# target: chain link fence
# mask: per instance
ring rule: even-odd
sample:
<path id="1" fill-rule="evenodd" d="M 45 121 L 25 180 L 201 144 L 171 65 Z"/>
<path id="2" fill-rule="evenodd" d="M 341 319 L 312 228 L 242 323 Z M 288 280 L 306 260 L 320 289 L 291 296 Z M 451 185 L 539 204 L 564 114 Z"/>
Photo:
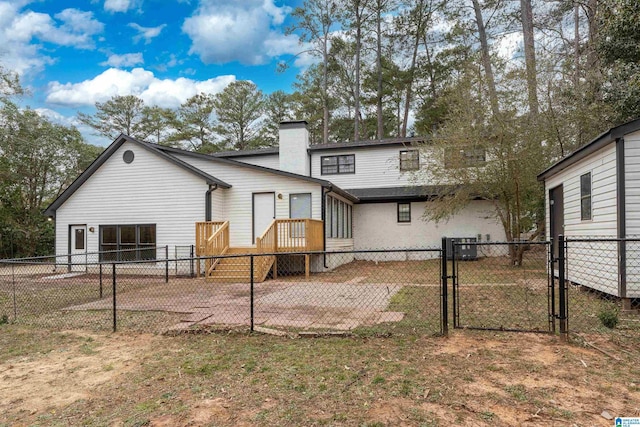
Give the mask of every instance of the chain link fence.
<path id="1" fill-rule="evenodd" d="M 484 242 L 454 242 L 451 260 L 453 272 L 453 299 L 454 327 L 479 329 L 548 332 L 553 332 L 553 318 L 550 307 L 553 299 L 553 289 L 548 272 L 549 264 L 549 244 L 544 242 L 510 243 Z"/>
<path id="2" fill-rule="evenodd" d="M 217 329 L 257 329 L 272 333 L 324 334 L 329 333 L 370 334 L 439 334 L 441 330 L 440 248 L 394 250 L 229 255 L 213 258 L 166 258 L 153 260 L 100 262 L 105 254 L 90 254 L 82 264 L 66 257 L 0 261 L 0 317 L 3 321 L 59 329 L 127 330 L 140 332 L 175 333 Z M 175 255 L 187 254 L 192 248 L 175 248 Z M 110 253 L 109 259 L 124 259 L 122 255 Z M 158 248 L 158 254 L 168 253 L 168 248 Z"/>
<path id="3" fill-rule="evenodd" d="M 328 334 L 343 333 L 369 335 L 446 333 L 450 320 L 458 328 L 546 332 L 566 332 L 586 335 L 600 334 L 640 343 L 640 239 L 573 238 L 563 242 L 564 274 L 559 271 L 559 256 L 552 260 L 549 242 L 496 242 L 450 241 L 437 248 L 425 248 L 266 254 L 229 254 L 214 258 L 195 258 L 192 246 L 155 248 L 155 259 L 132 261 L 132 254 L 114 252 L 7 260 L 0 260 L 0 323 L 11 322 L 45 328 L 63 329 L 122 330 L 161 333 L 176 333 L 209 330 L 256 330 L 277 334 Z"/>
<path id="4" fill-rule="evenodd" d="M 569 332 L 579 334 L 598 334 L 615 332 L 620 337 L 628 336 L 640 343 L 640 238 L 619 239 L 589 236 L 591 237 L 573 237 L 565 239 L 565 269 L 567 308 L 567 328 Z"/>

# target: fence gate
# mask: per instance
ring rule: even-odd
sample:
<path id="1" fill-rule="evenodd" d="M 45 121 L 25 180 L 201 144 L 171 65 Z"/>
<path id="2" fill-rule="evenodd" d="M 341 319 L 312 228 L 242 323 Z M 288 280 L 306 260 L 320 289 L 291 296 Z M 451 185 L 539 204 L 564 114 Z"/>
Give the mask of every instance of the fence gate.
<path id="1" fill-rule="evenodd" d="M 447 251 L 452 273 L 453 294 L 452 303 L 454 328 L 459 328 L 550 333 L 555 331 L 555 298 L 551 252 L 549 242 L 477 242 L 470 239 L 462 240 L 451 239 L 451 251 Z"/>

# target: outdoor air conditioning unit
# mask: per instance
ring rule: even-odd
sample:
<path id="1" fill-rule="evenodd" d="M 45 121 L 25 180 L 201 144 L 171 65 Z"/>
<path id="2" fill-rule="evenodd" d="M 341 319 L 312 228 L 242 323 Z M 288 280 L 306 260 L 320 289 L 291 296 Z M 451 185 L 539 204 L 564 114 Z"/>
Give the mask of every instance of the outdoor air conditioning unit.
<path id="1" fill-rule="evenodd" d="M 456 244 L 455 249 L 456 253 L 455 254 L 456 260 L 477 260 L 477 245 L 473 244 L 463 244 L 466 243 L 477 243 L 477 237 L 465 237 L 463 238 L 447 238 L 446 244 L 447 246 L 447 259 L 453 259 L 454 255 L 454 247 L 453 242 L 457 243 Z"/>

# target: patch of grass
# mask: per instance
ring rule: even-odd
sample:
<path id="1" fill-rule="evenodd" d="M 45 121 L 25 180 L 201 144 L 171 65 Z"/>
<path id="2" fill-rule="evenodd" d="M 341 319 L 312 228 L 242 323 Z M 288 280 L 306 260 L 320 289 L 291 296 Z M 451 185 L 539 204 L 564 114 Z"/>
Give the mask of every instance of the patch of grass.
<path id="1" fill-rule="evenodd" d="M 515 385 L 509 385 L 505 387 L 505 390 L 511 397 L 520 402 L 525 402 L 528 400 L 527 389 L 522 385 L 519 384 Z"/>

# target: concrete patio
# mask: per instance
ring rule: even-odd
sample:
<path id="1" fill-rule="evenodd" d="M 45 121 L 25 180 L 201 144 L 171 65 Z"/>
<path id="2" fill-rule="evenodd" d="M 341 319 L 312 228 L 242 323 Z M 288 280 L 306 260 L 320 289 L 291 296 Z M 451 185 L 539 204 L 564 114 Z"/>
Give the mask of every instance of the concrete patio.
<path id="1" fill-rule="evenodd" d="M 274 328 L 294 328 L 302 330 L 324 330 L 347 331 L 359 327 L 388 322 L 397 322 L 403 319 L 405 313 L 386 311 L 390 300 L 404 285 L 398 284 L 365 284 L 355 281 L 335 283 L 308 281 L 298 282 L 272 280 L 254 286 L 254 325 Z M 250 324 L 250 285 L 245 283 L 227 284 L 214 284 L 195 279 L 176 283 L 160 284 L 117 294 L 117 309 L 136 311 L 163 311 L 183 314 L 180 322 L 170 327 L 170 331 L 186 330 L 198 326 L 221 326 L 232 327 Z M 111 310 L 113 302 L 111 296 L 85 304 L 69 307 L 65 310 Z"/>

